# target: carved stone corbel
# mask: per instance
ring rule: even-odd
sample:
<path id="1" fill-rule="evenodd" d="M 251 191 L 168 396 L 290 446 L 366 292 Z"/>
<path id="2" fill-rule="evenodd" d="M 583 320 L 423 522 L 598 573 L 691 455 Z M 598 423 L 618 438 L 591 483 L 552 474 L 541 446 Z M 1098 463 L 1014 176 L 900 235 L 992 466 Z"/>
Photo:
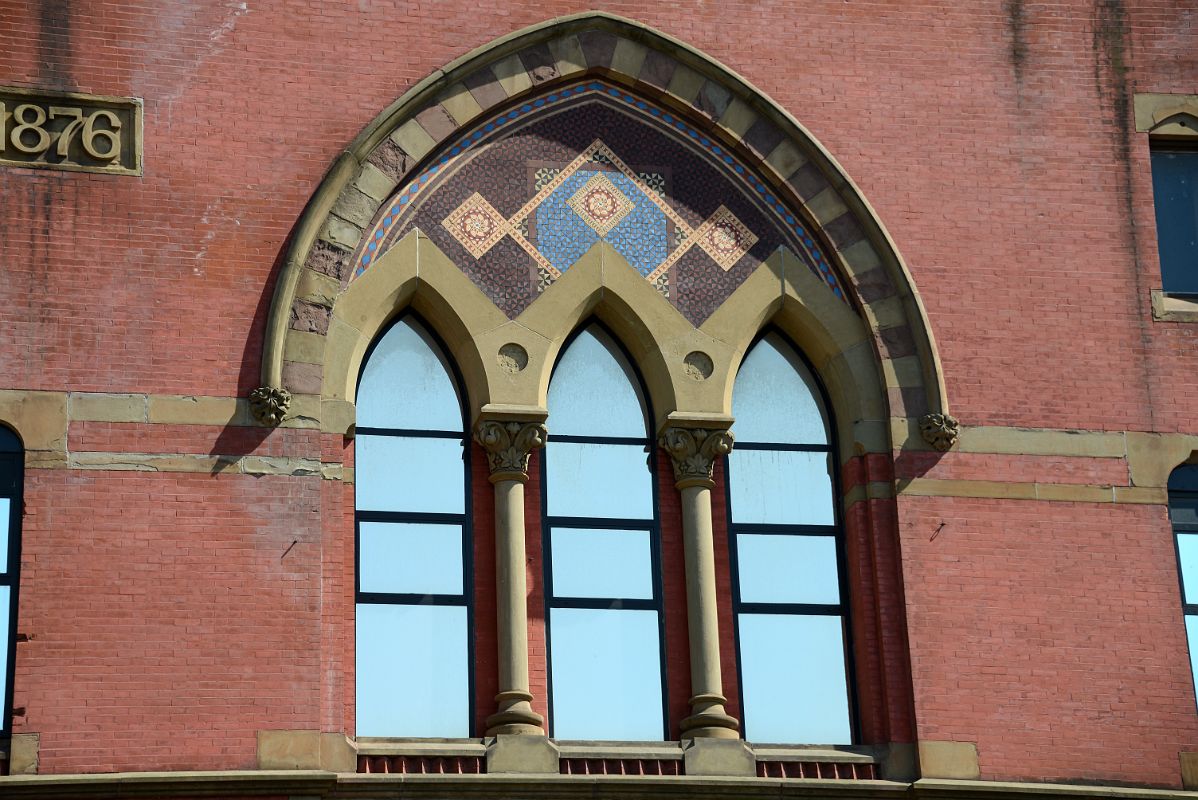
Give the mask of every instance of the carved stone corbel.
<path id="1" fill-rule="evenodd" d="M 542 422 L 528 422 L 485 420 L 475 425 L 474 440 L 486 450 L 491 481 L 512 480 L 527 481 L 530 456 L 532 450 L 544 447 L 547 437 L 547 428 Z"/>
<path id="2" fill-rule="evenodd" d="M 919 424 L 920 432 L 924 440 L 939 452 L 946 452 L 957 442 L 960 432 L 959 421 L 950 415 L 941 413 L 929 413 L 922 417 Z"/>
<path id="3" fill-rule="evenodd" d="M 713 485 L 713 468 L 715 460 L 730 453 L 733 447 L 734 437 L 730 430 L 695 428 L 671 427 L 665 429 L 659 439 L 659 444 L 671 457 L 677 487 L 702 486 L 709 488 Z"/>
<path id="4" fill-rule="evenodd" d="M 286 389 L 270 387 L 259 387 L 251 392 L 249 396 L 250 409 L 253 416 L 260 424 L 273 427 L 281 423 L 285 416 L 291 402 L 292 396 Z"/>

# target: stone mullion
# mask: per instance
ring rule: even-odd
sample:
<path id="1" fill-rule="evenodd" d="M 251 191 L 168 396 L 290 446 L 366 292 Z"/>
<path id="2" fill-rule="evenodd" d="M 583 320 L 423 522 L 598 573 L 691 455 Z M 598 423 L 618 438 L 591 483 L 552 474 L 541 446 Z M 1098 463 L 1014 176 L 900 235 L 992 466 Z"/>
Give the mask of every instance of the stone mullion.
<path id="1" fill-rule="evenodd" d="M 543 718 L 531 708 L 533 697 L 530 691 L 528 655 L 527 585 L 525 563 L 524 486 L 528 479 L 528 468 L 531 451 L 544 446 L 547 434 L 545 426 L 539 421 L 511 421 L 483 420 L 475 427 L 474 438 L 486 451 L 495 500 L 496 604 L 499 691 L 495 696 L 499 711 L 487 718 L 486 735 L 511 734 L 545 735 Z"/>
<path id="2" fill-rule="evenodd" d="M 691 670 L 691 714 L 679 724 L 682 738 L 739 738 L 739 724 L 737 719 L 727 714 L 721 670 L 718 613 L 718 587 L 716 579 L 711 497 L 714 460 L 730 452 L 734 438 L 728 430 L 670 427 L 660 436 L 660 444 L 671 457 L 675 475 L 675 484 L 681 495 L 682 517 L 687 594 L 687 609 Z"/>

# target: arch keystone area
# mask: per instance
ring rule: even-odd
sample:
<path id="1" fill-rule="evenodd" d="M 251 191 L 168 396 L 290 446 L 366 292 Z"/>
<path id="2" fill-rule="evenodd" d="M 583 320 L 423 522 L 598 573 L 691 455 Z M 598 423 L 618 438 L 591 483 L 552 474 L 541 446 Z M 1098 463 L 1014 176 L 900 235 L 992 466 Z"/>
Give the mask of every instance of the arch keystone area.
<path id="1" fill-rule="evenodd" d="M 445 158 L 469 145 L 463 137 L 485 120 L 584 79 L 598 79 L 674 113 L 724 147 L 759 177 L 760 191 L 793 214 L 818 242 L 832 291 L 818 290 L 853 312 L 862 325 L 846 322 L 841 312 L 811 312 L 818 300 L 803 286 L 820 281 L 794 280 L 781 290 L 774 311 L 801 328 L 808 317 L 821 319 L 821 347 L 831 368 L 861 373 L 861 357 L 851 351 L 865 338 L 873 352 L 875 376 L 857 376 L 856 385 L 877 382 L 887 401 L 889 420 L 869 420 L 893 432 L 892 446 L 946 449 L 955 442 L 957 426 L 950 414 L 934 339 L 912 278 L 881 222 L 853 182 L 814 137 L 776 103 L 725 66 L 681 42 L 627 19 L 595 11 L 561 18 L 507 35 L 444 66 L 404 94 L 364 129 L 333 164 L 298 223 L 277 282 L 264 341 L 260 383 L 253 406 L 262 424 L 275 424 L 295 397 L 321 401 L 323 429 L 344 431 L 351 416 L 352 366 L 395 308 L 375 307 L 367 321 L 349 322 L 346 306 L 354 306 L 356 280 L 369 256 L 363 235 L 376 230 L 380 209 Z M 439 270 L 430 283 L 417 273 L 385 291 L 394 303 L 421 302 L 435 315 L 452 303 L 454 313 L 445 315 L 451 347 L 464 335 L 479 336 L 506 323 L 506 315 L 455 279 Z M 462 343 L 463 369 L 484 383 L 488 354 Z M 724 341 L 734 350 L 743 346 L 743 333 Z M 536 351 L 553 348 L 530 333 Z M 458 300 L 457 288 L 465 292 L 465 311 Z M 417 247 L 406 240 L 395 247 Z"/>

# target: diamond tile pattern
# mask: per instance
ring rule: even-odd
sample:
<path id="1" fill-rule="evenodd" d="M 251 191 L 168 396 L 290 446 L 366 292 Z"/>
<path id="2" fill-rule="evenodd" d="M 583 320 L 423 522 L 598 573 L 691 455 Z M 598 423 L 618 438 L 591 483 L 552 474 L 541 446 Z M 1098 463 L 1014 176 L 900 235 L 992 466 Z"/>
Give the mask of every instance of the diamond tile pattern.
<path id="1" fill-rule="evenodd" d="M 480 258 L 508 233 L 510 226 L 507 220 L 476 191 L 441 223 L 474 258 Z"/>
<path id="2" fill-rule="evenodd" d="M 598 241 L 607 241 L 693 324 L 700 325 L 752 271 L 783 245 L 805 259 L 802 248 L 766 204 L 773 199 L 747 185 L 737 172 L 701 153 L 700 142 L 655 112 L 633 110 L 599 94 L 588 94 L 559 103 L 552 114 L 538 116 L 535 112 L 462 156 L 453 167 L 422 177 L 420 193 L 412 203 L 395 203 L 389 212 L 397 217 L 387 230 L 387 247 L 417 226 L 511 318 L 515 318 Z"/>
<path id="3" fill-rule="evenodd" d="M 601 237 L 605 236 L 636 207 L 633 202 L 626 196 L 602 173 L 595 173 L 570 198 L 567 203 L 579 216 L 588 225 Z"/>

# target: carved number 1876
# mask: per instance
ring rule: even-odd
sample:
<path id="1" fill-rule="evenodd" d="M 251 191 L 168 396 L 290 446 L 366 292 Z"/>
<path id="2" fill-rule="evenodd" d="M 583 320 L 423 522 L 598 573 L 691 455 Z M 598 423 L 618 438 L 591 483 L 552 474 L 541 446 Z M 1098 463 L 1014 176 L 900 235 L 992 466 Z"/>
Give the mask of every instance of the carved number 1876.
<path id="1" fill-rule="evenodd" d="M 88 111 L 77 107 L 49 106 L 48 111 L 40 106 L 26 103 L 15 106 L 9 119 L 5 105 L 0 101 L 0 153 L 9 147 L 29 156 L 41 155 L 54 146 L 54 153 L 61 158 L 70 159 L 73 142 L 77 139 L 88 157 L 103 162 L 118 160 L 122 154 L 120 137 L 121 121 L 113 111 L 102 109 Z M 51 130 L 46 122 L 66 118 L 67 124 L 60 129 Z"/>

